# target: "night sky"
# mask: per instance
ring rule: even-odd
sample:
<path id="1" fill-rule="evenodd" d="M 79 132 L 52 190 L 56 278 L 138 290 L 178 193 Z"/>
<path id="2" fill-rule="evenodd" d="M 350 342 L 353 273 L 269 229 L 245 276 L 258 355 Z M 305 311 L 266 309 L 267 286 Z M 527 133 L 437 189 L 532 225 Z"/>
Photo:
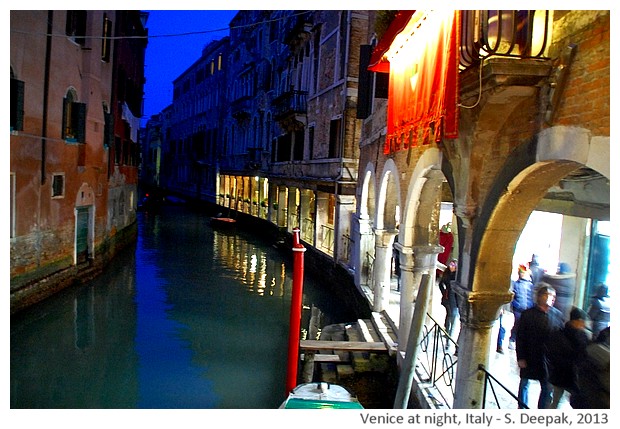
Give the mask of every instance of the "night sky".
<path id="1" fill-rule="evenodd" d="M 149 14 L 147 24 L 149 39 L 146 51 L 145 70 L 146 78 L 143 123 L 153 115 L 159 113 L 172 102 L 172 82 L 179 76 L 200 57 L 203 47 L 213 40 L 218 40 L 229 35 L 229 23 L 238 11 L 235 10 L 148 10 Z"/>

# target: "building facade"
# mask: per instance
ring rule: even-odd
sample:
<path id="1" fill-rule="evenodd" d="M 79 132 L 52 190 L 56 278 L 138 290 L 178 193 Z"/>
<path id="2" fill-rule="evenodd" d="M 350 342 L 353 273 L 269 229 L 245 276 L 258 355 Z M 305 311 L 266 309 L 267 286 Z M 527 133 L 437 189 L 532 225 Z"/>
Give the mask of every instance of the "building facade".
<path id="1" fill-rule="evenodd" d="M 174 100 L 162 114 L 162 157 L 160 177 L 161 186 L 168 192 L 215 203 L 228 211 L 243 213 L 269 221 L 284 232 L 300 227 L 302 239 L 329 260 L 348 265 L 350 250 L 350 219 L 355 209 L 355 192 L 359 151 L 360 120 L 356 116 L 360 45 L 366 38 L 368 11 L 240 11 L 230 23 L 230 37 L 208 45 L 199 60 L 174 81 Z M 214 77 L 205 80 L 205 91 L 199 90 L 195 83 L 203 63 L 216 65 Z M 201 103 L 215 108 L 198 121 L 199 111 L 193 107 Z M 212 121 L 201 135 L 199 122 Z M 216 172 L 216 182 L 204 179 Z M 152 145 L 150 136 L 145 145 Z"/>
<path id="2" fill-rule="evenodd" d="M 11 11 L 11 129 L 10 150 L 11 310 L 16 310 L 46 297 L 78 279 L 96 271 L 121 247 L 135 239 L 135 218 L 138 154 L 137 118 L 141 115 L 141 106 L 146 38 L 114 40 L 116 36 L 146 36 L 146 14 L 136 11 Z"/>
<path id="3" fill-rule="evenodd" d="M 226 94 L 229 37 L 209 43 L 203 50 L 201 57 L 195 62 L 173 82 L 173 102 L 157 120 L 149 122 L 149 128 L 152 132 L 157 121 L 156 134 L 149 136 L 151 147 L 157 139 L 161 147 L 160 160 L 160 175 L 161 185 L 171 192 L 204 201 L 215 202 L 215 196 L 218 153 L 223 144 L 223 124 L 227 109 L 228 101 Z"/>
<path id="4" fill-rule="evenodd" d="M 487 368 L 496 338 L 491 336 L 501 307 L 511 301 L 510 283 L 515 247 L 532 211 L 545 211 L 563 214 L 559 259 L 573 266 L 579 286 L 571 298 L 572 304 L 586 309 L 593 285 L 591 273 L 596 252 L 590 252 L 591 238 L 597 234 L 596 223 L 610 221 L 610 92 L 609 11 L 464 11 L 458 12 L 402 11 L 394 17 L 384 36 L 368 39 L 367 69 L 378 74 L 389 72 L 389 98 L 372 98 L 364 112 L 354 231 L 356 282 L 376 311 L 388 311 L 392 260 L 396 256 L 399 262 L 400 307 L 393 315 L 399 331 L 399 364 L 403 370 L 396 406 L 405 406 L 409 395 L 405 381 L 411 374 L 423 335 L 422 328 L 430 305 L 439 254 L 444 250 L 440 243 L 440 213 L 443 203 L 453 206 L 452 229 L 455 238 L 454 255 L 458 255 L 457 289 L 461 326 L 458 342 L 459 354 L 453 402 L 446 405 L 456 408 L 479 408 L 483 406 L 484 378 L 479 367 Z M 541 252 L 541 241 L 531 243 L 531 253 Z M 373 14 L 375 24 L 384 17 Z"/>

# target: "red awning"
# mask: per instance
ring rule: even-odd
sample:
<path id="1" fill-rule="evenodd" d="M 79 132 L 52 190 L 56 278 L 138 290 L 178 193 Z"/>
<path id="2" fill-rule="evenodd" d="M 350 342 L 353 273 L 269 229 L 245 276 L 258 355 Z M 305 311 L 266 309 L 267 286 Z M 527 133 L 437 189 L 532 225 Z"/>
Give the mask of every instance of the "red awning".
<path id="1" fill-rule="evenodd" d="M 383 36 L 379 41 L 372 53 L 369 65 L 368 70 L 375 72 L 389 73 L 389 62 L 383 58 L 385 53 L 389 50 L 394 39 L 398 34 L 404 30 L 415 11 L 399 11 L 391 23 Z"/>
<path id="2" fill-rule="evenodd" d="M 375 72 L 389 72 L 389 79 L 387 117 L 387 130 L 384 152 L 386 154 L 446 138 L 456 138 L 458 134 L 458 64 L 460 15 L 457 11 L 445 10 L 424 12 L 400 11 L 371 55 L 371 64 L 368 69 Z M 404 39 L 399 37 L 404 31 L 410 32 Z M 385 57 L 389 52 L 390 58 Z"/>

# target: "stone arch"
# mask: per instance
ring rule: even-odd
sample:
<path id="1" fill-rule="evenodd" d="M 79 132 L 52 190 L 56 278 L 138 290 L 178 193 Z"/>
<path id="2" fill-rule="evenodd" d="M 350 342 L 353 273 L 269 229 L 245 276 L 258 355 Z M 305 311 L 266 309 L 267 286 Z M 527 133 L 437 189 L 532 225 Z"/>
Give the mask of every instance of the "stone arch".
<path id="1" fill-rule="evenodd" d="M 403 214 L 403 221 L 400 231 L 399 242 L 406 246 L 425 245 L 437 242 L 438 226 L 438 214 L 437 199 L 441 197 L 441 184 L 445 177 L 441 171 L 442 153 L 438 148 L 430 148 L 424 152 L 413 170 L 409 183 Z"/>
<path id="2" fill-rule="evenodd" d="M 536 138 L 535 156 L 532 164 L 519 171 L 508 182 L 489 214 L 475 259 L 476 267 L 473 274 L 471 291 L 475 293 L 486 291 L 508 290 L 509 286 L 505 280 L 510 277 L 514 247 L 531 213 L 549 189 L 570 173 L 582 167 L 588 167 L 609 178 L 610 172 L 610 141 L 608 137 L 592 137 L 586 129 L 560 126 L 543 130 Z M 517 205 L 520 210 L 514 210 Z"/>
<path id="3" fill-rule="evenodd" d="M 379 182 L 379 191 L 376 196 L 376 209 L 373 229 L 374 235 L 374 260 L 372 272 L 373 306 L 373 311 L 379 312 L 384 310 L 388 307 L 392 280 L 392 270 L 393 246 L 400 222 L 400 209 L 401 205 L 399 175 L 397 167 L 392 159 L 388 159 L 385 164 Z"/>
<path id="4" fill-rule="evenodd" d="M 375 215 L 375 177 L 374 170 L 375 166 L 370 162 L 366 167 L 363 177 L 363 179 L 360 200 L 360 218 L 364 219 L 374 217 Z"/>
<path id="5" fill-rule="evenodd" d="M 435 278 L 435 269 L 437 257 L 439 250 L 439 217 L 442 192 L 442 184 L 445 178 L 441 170 L 442 154 L 438 148 L 429 148 L 422 155 L 416 164 L 409 180 L 403 213 L 403 220 L 399 232 L 399 241 L 398 246 L 401 271 L 400 288 L 401 296 L 399 310 L 399 351 L 406 352 L 410 338 L 410 329 L 414 315 L 414 302 L 421 298 L 420 305 L 416 304 L 416 309 L 419 313 L 416 318 L 420 321 L 424 319 Z M 424 274 L 430 274 L 426 281 L 426 288 L 421 288 Z"/>
<path id="6" fill-rule="evenodd" d="M 376 224 L 376 229 L 385 230 L 397 230 L 400 222 L 400 211 L 401 205 L 399 176 L 397 167 L 392 159 L 388 159 L 385 164 L 379 183 L 379 191 L 377 195 L 375 220 Z M 388 202 L 396 202 L 396 204 L 388 204 Z"/>
<path id="7" fill-rule="evenodd" d="M 515 246 L 530 215 L 549 190 L 568 175 L 584 167 L 594 170 L 607 177 L 609 173 L 609 137 L 592 137 L 588 131 L 581 128 L 559 126 L 543 130 L 527 144 L 515 149 L 515 156 L 510 156 L 498 175 L 485 204 L 481 209 L 472 240 L 469 285 L 461 285 L 460 292 L 463 298 L 460 304 L 462 327 L 459 345 L 464 347 L 463 355 L 470 357 L 459 362 L 457 377 L 454 408 L 467 408 L 480 403 L 483 387 L 479 379 L 479 363 L 488 361 L 488 352 L 491 341 L 491 327 L 497 317 L 499 307 L 511 299 L 509 278 L 512 270 L 512 259 Z"/>
<path id="8" fill-rule="evenodd" d="M 358 213 L 355 225 L 356 229 L 354 233 L 358 238 L 354 250 L 354 255 L 356 266 L 360 268 L 355 271 L 355 283 L 360 289 L 365 286 L 372 290 L 373 286 L 372 268 L 375 255 L 375 237 L 373 231 L 373 222 L 375 214 L 375 190 L 376 186 L 375 181 L 375 167 L 373 163 L 368 163 L 362 175 L 362 179 L 361 190 L 358 201 Z"/>
<path id="9" fill-rule="evenodd" d="M 86 206 L 91 206 L 95 204 L 95 193 L 92 187 L 87 183 L 82 183 L 76 195 L 75 202 L 75 207 Z"/>

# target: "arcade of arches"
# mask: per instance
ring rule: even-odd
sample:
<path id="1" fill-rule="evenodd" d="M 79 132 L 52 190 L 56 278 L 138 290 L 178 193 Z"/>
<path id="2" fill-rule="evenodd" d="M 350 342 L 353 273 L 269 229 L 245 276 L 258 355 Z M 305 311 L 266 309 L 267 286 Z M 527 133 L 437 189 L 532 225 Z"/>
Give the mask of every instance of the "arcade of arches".
<path id="1" fill-rule="evenodd" d="M 357 218 L 358 238 L 356 252 L 356 283 L 368 296 L 374 311 L 383 312 L 388 305 L 393 253 L 397 254 L 399 265 L 400 312 L 395 323 L 398 327 L 400 365 L 406 360 L 415 359 L 416 346 L 412 347 L 414 355 L 406 357 L 408 339 L 419 339 L 435 281 L 436 256 L 444 250 L 439 244 L 441 202 L 451 201 L 453 205 L 454 252 L 460 255 L 456 288 L 460 298 L 461 332 L 459 336 L 459 357 L 454 408 L 478 408 L 480 403 L 482 384 L 477 376 L 479 363 L 488 365 L 492 326 L 497 318 L 500 306 L 511 301 L 510 283 L 515 247 L 531 213 L 540 208 L 577 216 L 565 241 L 563 255 L 572 259 L 577 267 L 585 267 L 583 240 L 591 219 L 609 220 L 609 212 L 587 214 L 561 200 L 548 201 L 556 188 L 567 189 L 576 177 L 588 184 L 590 198 L 597 199 L 590 204 L 609 208 L 609 137 L 591 137 L 585 129 L 556 127 L 544 130 L 534 140 L 535 156 L 521 158 L 515 165 L 505 167 L 487 198 L 490 202 L 480 210 L 472 200 L 472 190 L 459 188 L 467 183 L 461 170 L 447 168 L 443 152 L 436 147 L 429 147 L 423 151 L 413 169 L 401 171 L 392 157 L 387 157 L 381 166 L 370 163 L 360 166 L 363 176 Z M 581 295 L 583 300 L 585 279 L 581 279 Z"/>

